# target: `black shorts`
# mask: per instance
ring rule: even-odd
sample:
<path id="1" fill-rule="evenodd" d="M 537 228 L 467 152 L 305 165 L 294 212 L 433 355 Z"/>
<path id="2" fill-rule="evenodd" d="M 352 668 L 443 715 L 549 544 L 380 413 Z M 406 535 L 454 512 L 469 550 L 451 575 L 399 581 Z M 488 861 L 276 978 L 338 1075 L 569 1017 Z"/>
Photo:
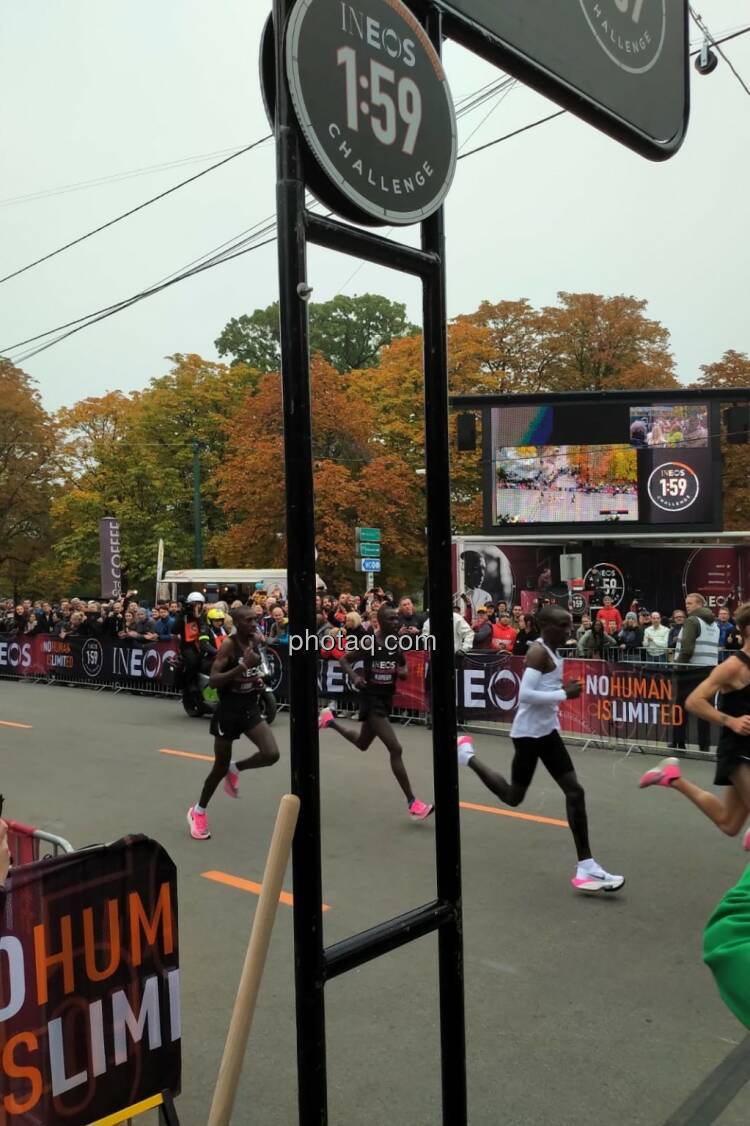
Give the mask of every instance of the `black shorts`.
<path id="1" fill-rule="evenodd" d="M 557 781 L 566 774 L 574 772 L 574 766 L 559 732 L 555 730 L 539 738 L 525 737 L 512 739 L 515 751 L 511 771 L 511 780 L 513 785 L 527 789 L 531 782 L 538 762 L 541 761 L 553 779 Z"/>
<path id="2" fill-rule="evenodd" d="M 360 706 L 358 718 L 360 722 L 365 722 L 371 714 L 388 718 L 392 710 L 392 696 L 386 697 L 363 693 L 360 697 Z"/>
<path id="3" fill-rule="evenodd" d="M 722 728 L 717 749 L 717 758 L 714 785 L 724 786 L 731 785 L 731 774 L 740 766 L 744 764 L 750 764 L 750 739 L 743 739 L 741 743 L 738 737 L 731 733 L 730 737 L 725 737 L 725 731 L 728 735 L 728 728 Z"/>
<path id="4" fill-rule="evenodd" d="M 255 692 L 246 698 L 228 699 L 220 700 L 218 708 L 211 719 L 210 732 L 213 736 L 234 741 L 263 721 L 263 716 L 260 711 L 258 696 Z"/>

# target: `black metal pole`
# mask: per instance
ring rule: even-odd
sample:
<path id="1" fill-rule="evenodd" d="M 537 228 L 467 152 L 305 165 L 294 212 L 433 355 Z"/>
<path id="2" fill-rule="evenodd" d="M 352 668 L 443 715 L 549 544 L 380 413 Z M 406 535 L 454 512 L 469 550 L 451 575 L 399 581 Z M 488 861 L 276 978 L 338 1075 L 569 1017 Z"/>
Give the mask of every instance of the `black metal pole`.
<path id="1" fill-rule="evenodd" d="M 453 907 L 453 922 L 439 929 L 439 959 L 443 1126 L 467 1126 L 460 835 L 451 576 L 450 562 L 451 540 L 450 470 L 449 440 L 444 217 L 442 208 L 421 225 L 422 251 L 434 253 L 441 263 L 425 279 L 423 287 L 426 491 L 429 618 L 435 645 L 431 658 L 431 701 L 435 792 L 437 897 Z M 430 7 L 424 24 L 437 52 L 441 53 L 442 31 L 440 11 Z"/>
<path id="2" fill-rule="evenodd" d="M 315 532 L 310 383 L 306 288 L 305 194 L 298 133 L 285 80 L 284 31 L 292 0 L 273 0 L 276 60 L 276 122 L 278 262 L 286 495 L 287 557 L 290 635 L 315 634 Z M 320 827 L 319 756 L 317 717 L 317 656 L 311 645 L 290 652 L 290 728 L 292 791 L 301 798 L 300 814 L 293 845 L 295 962 L 297 1017 L 298 1103 L 300 1126 L 326 1126 L 327 1117 Z"/>
<path id="3" fill-rule="evenodd" d="M 202 521 L 201 498 L 201 481 L 200 444 L 197 439 L 192 439 L 193 501 L 194 549 L 195 566 L 200 569 L 203 565 Z"/>

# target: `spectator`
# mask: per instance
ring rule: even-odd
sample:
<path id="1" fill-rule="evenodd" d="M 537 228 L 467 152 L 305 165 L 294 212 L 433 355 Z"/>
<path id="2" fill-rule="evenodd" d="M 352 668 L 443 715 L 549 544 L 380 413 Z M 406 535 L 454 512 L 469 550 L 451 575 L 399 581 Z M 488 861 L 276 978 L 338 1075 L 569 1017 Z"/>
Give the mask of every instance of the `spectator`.
<path id="1" fill-rule="evenodd" d="M 139 638 L 143 641 L 153 641 L 158 640 L 158 635 L 155 624 L 148 612 L 145 608 L 140 607 L 135 611 L 134 629 Z"/>
<path id="2" fill-rule="evenodd" d="M 493 649 L 492 634 L 493 628 L 489 618 L 489 612 L 492 607 L 485 606 L 478 609 L 472 627 L 474 634 L 474 641 L 473 648 L 478 649 Z"/>
<path id="3" fill-rule="evenodd" d="M 531 644 L 538 639 L 540 635 L 536 628 L 534 616 L 530 615 L 523 615 L 521 628 L 518 631 L 513 646 L 513 654 L 517 656 L 525 656 Z"/>
<path id="4" fill-rule="evenodd" d="M 63 631 L 59 635 L 61 639 L 68 637 L 87 637 L 91 636 L 90 630 L 86 621 L 85 614 L 81 611 L 73 611 L 70 616 L 69 625 L 67 630 Z"/>
<path id="5" fill-rule="evenodd" d="M 614 652 L 616 645 L 615 639 L 607 632 L 601 619 L 597 617 L 592 624 L 591 628 L 583 635 L 578 643 L 577 652 L 579 656 L 596 659 L 606 659 L 610 651 Z"/>
<path id="6" fill-rule="evenodd" d="M 359 612 L 352 610 L 347 613 L 345 621 L 345 632 L 347 637 L 354 637 L 358 639 L 362 637 L 367 632 L 363 626 L 363 619 Z"/>
<path id="7" fill-rule="evenodd" d="M 741 649 L 742 645 L 734 622 L 731 618 L 730 612 L 727 607 L 721 607 L 718 612 L 719 640 L 719 660 L 722 661 L 732 652 Z"/>
<path id="8" fill-rule="evenodd" d="M 156 608 L 155 614 L 153 619 L 154 627 L 158 640 L 163 641 L 167 641 L 171 640 L 172 634 L 172 623 L 168 607 L 163 604 Z"/>
<path id="9" fill-rule="evenodd" d="M 506 608 L 500 615 L 499 621 L 492 626 L 492 644 L 495 649 L 508 652 L 512 652 L 518 631 L 511 624 L 511 620 Z"/>
<path id="10" fill-rule="evenodd" d="M 644 632 L 651 624 L 651 613 L 647 610 L 642 608 L 638 612 L 638 622 L 640 629 Z"/>
<path id="11" fill-rule="evenodd" d="M 686 615 L 682 609 L 677 609 L 673 611 L 669 633 L 668 646 L 669 650 L 673 651 L 676 647 L 678 637 L 684 624 Z"/>
<path id="12" fill-rule="evenodd" d="M 272 611 L 272 622 L 267 635 L 268 644 L 283 647 L 288 647 L 289 642 L 288 625 L 288 621 L 281 606 L 275 605 Z"/>
<path id="13" fill-rule="evenodd" d="M 581 623 L 577 628 L 575 634 L 576 641 L 579 642 L 586 632 L 590 631 L 592 624 L 592 619 L 590 613 L 584 613 L 581 618 Z"/>
<path id="14" fill-rule="evenodd" d="M 657 611 L 650 613 L 650 623 L 644 630 L 643 639 L 645 650 L 649 660 L 656 663 L 665 663 L 667 659 L 667 653 L 669 646 L 669 628 L 661 622 L 661 614 Z"/>
<path id="15" fill-rule="evenodd" d="M 474 631 L 465 618 L 458 610 L 455 602 L 452 615 L 453 625 L 453 632 L 454 654 L 469 652 L 474 647 L 475 637 Z M 425 617 L 421 633 L 423 638 L 431 637 L 430 620 L 429 615 Z"/>
<path id="16" fill-rule="evenodd" d="M 511 623 L 518 633 L 523 628 L 524 622 L 524 615 L 522 607 L 519 605 L 514 605 L 512 609 L 512 614 Z"/>
<path id="17" fill-rule="evenodd" d="M 422 629 L 424 618 L 415 612 L 412 600 L 408 597 L 404 597 L 400 600 L 398 611 L 399 635 L 405 635 L 418 636 Z"/>
<path id="18" fill-rule="evenodd" d="M 611 595 L 603 595 L 603 606 L 597 611 L 597 620 L 601 620 L 606 629 L 609 622 L 614 622 L 616 631 L 619 631 L 622 627 L 622 617 L 618 609 L 614 604 Z"/>
<path id="19" fill-rule="evenodd" d="M 687 732 L 687 718 L 685 710 L 685 699 L 707 677 L 719 661 L 719 626 L 711 610 L 706 606 L 704 597 L 699 593 L 687 594 L 685 602 L 686 618 L 677 638 L 674 658 L 675 664 L 683 667 L 677 670 L 677 702 L 682 710 L 683 724 L 673 726 L 671 742 L 673 748 L 685 749 Z M 697 719 L 698 744 L 701 751 L 708 751 L 710 747 L 710 724 L 702 719 Z"/>
<path id="20" fill-rule="evenodd" d="M 643 632 L 639 626 L 638 617 L 635 612 L 629 611 L 626 615 L 623 625 L 617 636 L 617 642 L 621 655 L 628 661 L 638 661 L 641 657 L 641 650 L 643 646 Z"/>
<path id="21" fill-rule="evenodd" d="M 124 608 L 122 600 L 118 600 L 112 604 L 110 611 L 104 620 L 102 628 L 103 636 L 107 637 L 113 640 L 119 636 L 124 627 Z"/>
<path id="22" fill-rule="evenodd" d="M 135 627 L 136 624 L 134 611 L 126 610 L 123 616 L 123 623 L 122 628 L 118 633 L 118 638 L 123 639 L 129 638 L 135 640 L 140 637 Z"/>

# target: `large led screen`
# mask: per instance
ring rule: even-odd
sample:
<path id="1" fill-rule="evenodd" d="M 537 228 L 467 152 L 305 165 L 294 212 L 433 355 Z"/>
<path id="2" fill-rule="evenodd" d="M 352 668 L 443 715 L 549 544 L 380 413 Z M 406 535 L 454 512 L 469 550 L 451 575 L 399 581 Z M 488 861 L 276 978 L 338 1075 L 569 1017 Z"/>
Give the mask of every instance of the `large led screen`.
<path id="1" fill-rule="evenodd" d="M 716 485 L 720 478 L 720 454 L 711 409 L 707 403 L 680 400 L 652 403 L 635 395 L 625 400 L 499 407 L 491 407 L 485 417 L 485 478 L 488 488 L 485 512 L 486 528 L 524 526 L 563 530 L 567 527 L 611 532 L 610 524 L 645 530 L 665 525 L 714 530 L 722 526 Z"/>

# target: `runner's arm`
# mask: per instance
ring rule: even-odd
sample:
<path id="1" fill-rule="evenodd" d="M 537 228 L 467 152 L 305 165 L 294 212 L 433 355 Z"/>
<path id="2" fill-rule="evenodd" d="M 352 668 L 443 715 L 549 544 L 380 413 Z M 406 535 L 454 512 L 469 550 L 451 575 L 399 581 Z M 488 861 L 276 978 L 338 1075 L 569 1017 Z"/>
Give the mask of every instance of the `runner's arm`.
<path id="1" fill-rule="evenodd" d="M 519 693 L 519 703 L 540 703 L 562 702 L 568 697 L 565 689 L 549 690 L 539 689 L 542 674 L 547 671 L 548 657 L 544 647 L 534 643 L 530 648 L 526 657 Z"/>
<path id="2" fill-rule="evenodd" d="M 232 668 L 227 668 L 231 660 L 234 647 L 233 642 L 229 639 L 225 639 L 212 665 L 209 680 L 210 687 L 219 689 L 241 678 L 245 673 L 247 665 L 236 664 Z M 256 653 L 255 665 L 259 662 L 259 658 Z"/>
<path id="3" fill-rule="evenodd" d="M 686 708 L 700 718 L 718 725 L 727 727 L 741 735 L 750 735 L 750 716 L 734 717 L 718 710 L 711 702 L 717 692 L 721 693 L 730 687 L 737 669 L 736 659 L 728 658 L 716 667 L 710 676 L 695 688 L 686 701 Z"/>
<path id="4" fill-rule="evenodd" d="M 348 660 L 343 656 L 338 658 L 340 666 L 355 688 L 359 688 L 365 684 L 365 678 L 360 671 L 354 669 Z"/>

